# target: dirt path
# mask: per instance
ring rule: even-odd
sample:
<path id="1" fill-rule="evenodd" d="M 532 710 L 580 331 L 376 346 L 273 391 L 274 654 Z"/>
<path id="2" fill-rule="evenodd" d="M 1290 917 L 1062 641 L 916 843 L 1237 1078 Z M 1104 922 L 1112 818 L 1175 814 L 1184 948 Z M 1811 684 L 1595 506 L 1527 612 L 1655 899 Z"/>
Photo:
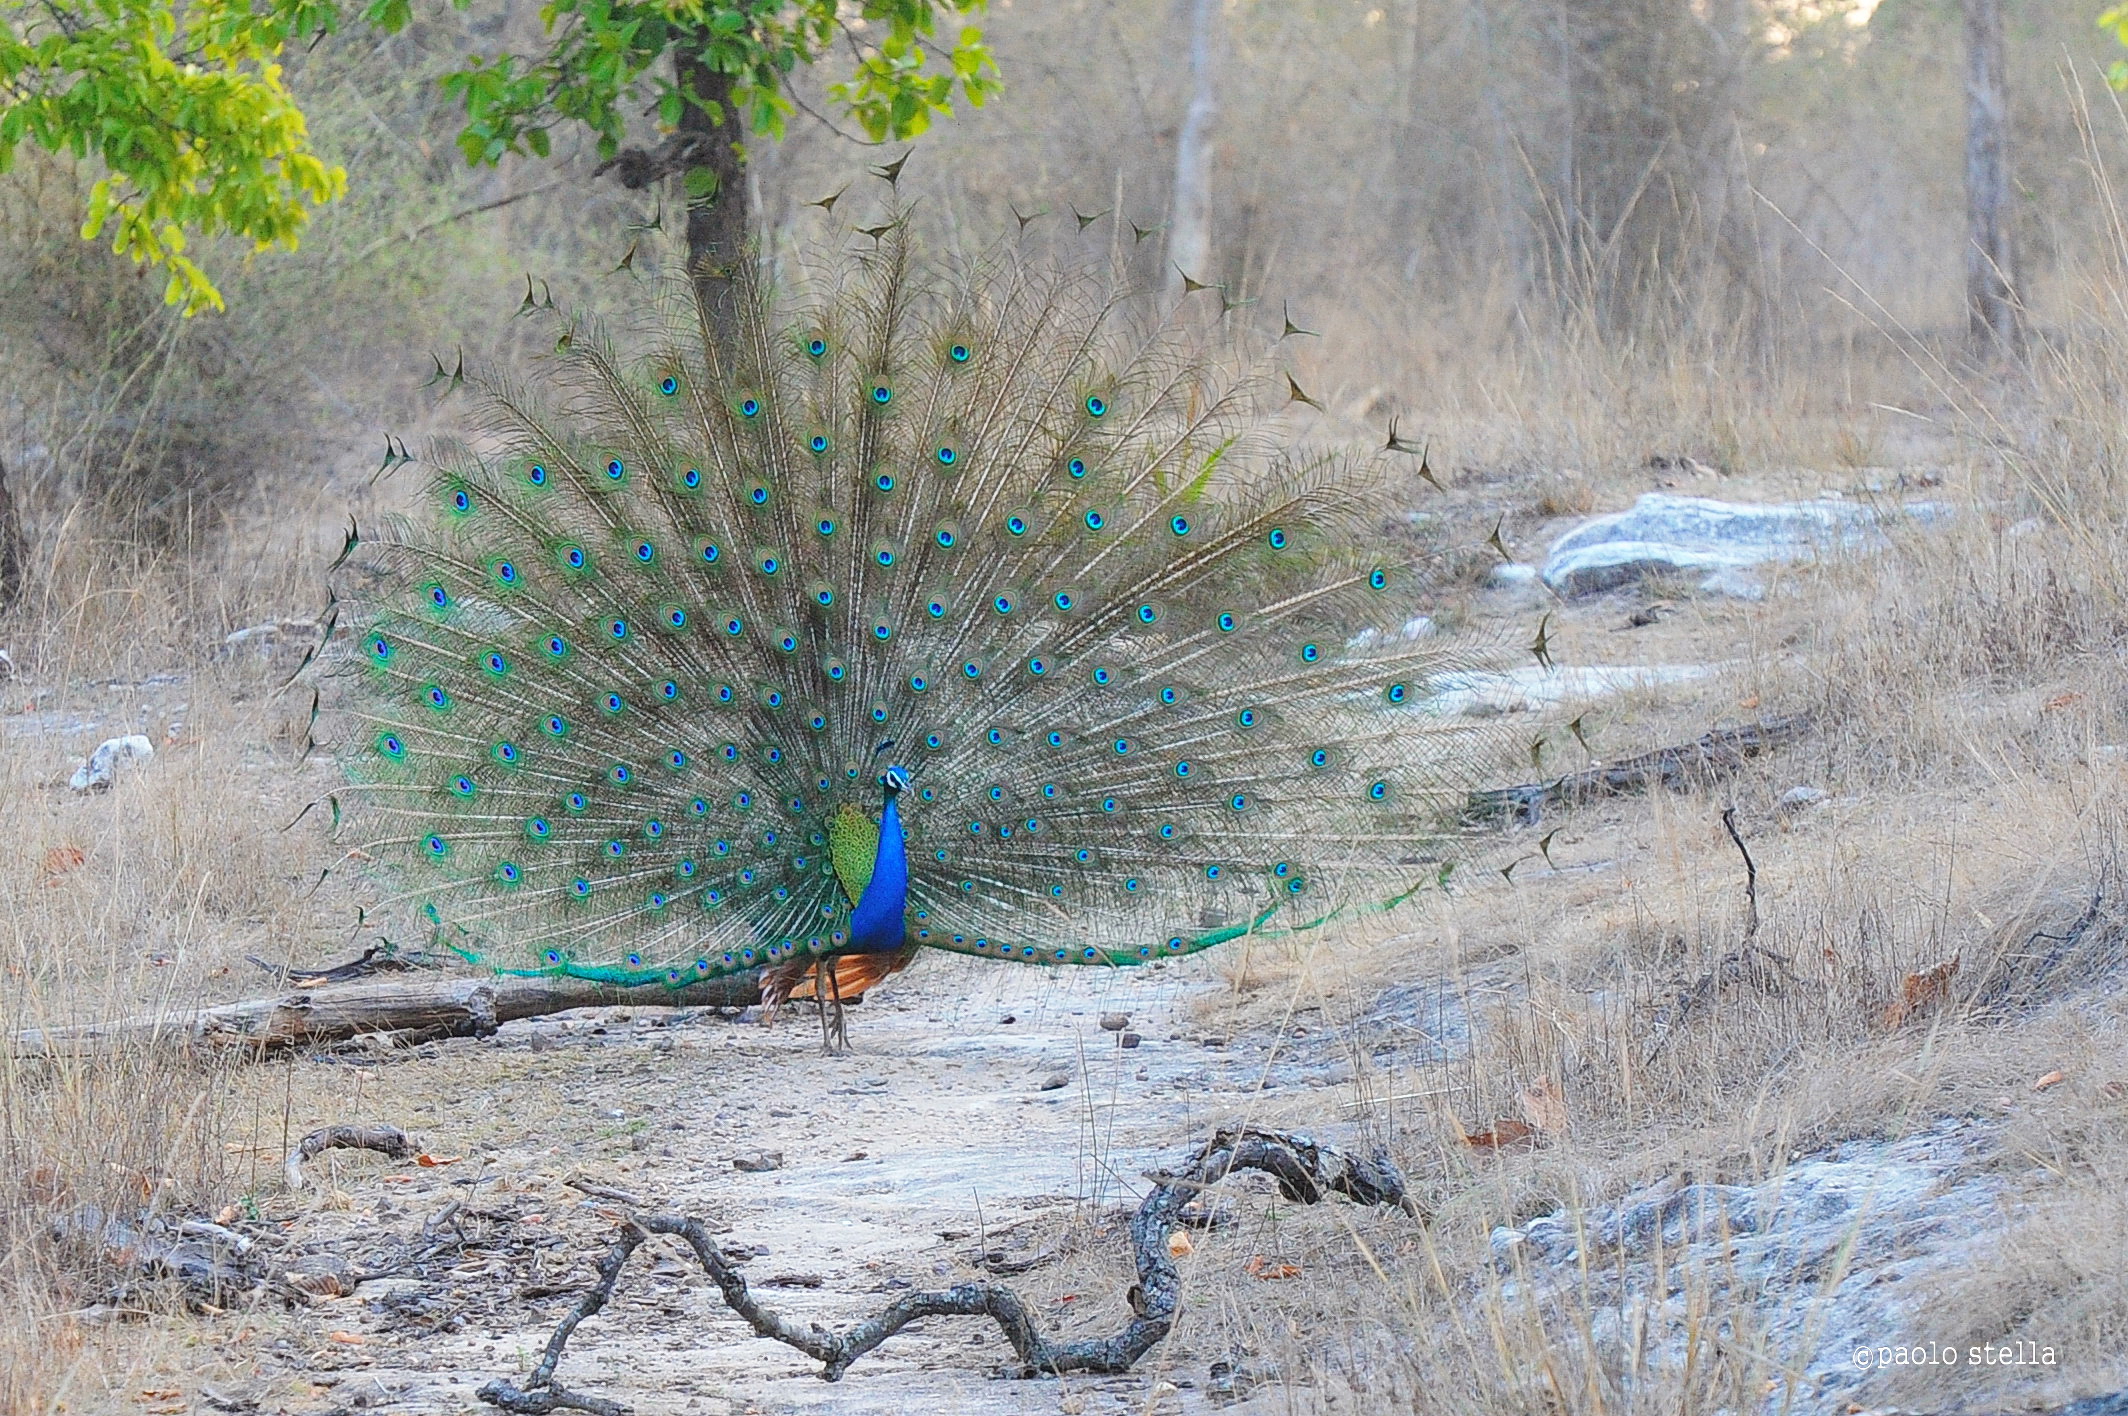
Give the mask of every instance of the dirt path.
<path id="1" fill-rule="evenodd" d="M 1062 1258 L 1012 1278 L 1050 1327 L 1085 1334 L 1121 1326 L 1130 1269 L 1120 1221 L 1147 1188 L 1141 1173 L 1225 1121 L 1336 1122 L 1338 1061 L 1317 1055 L 1274 1059 L 1271 1033 L 1222 1039 L 1199 1006 L 1224 988 L 1209 965 L 1070 975 L 940 962 L 854 1010 L 854 1055 L 822 1058 L 809 1018 L 775 1028 L 653 1010 L 610 1010 L 506 1027 L 497 1038 L 360 1070 L 363 1115 L 407 1122 L 434 1154 L 464 1157 L 437 1169 L 337 1158 L 322 1207 L 307 1209 L 295 1232 L 309 1246 L 328 1243 L 359 1266 L 385 1266 L 454 1200 L 469 1243 L 298 1318 L 309 1339 L 265 1366 L 329 1381 L 291 1409 L 466 1409 L 483 1380 L 522 1374 L 614 1229 L 617 1207 L 566 1187 L 574 1175 L 719 1223 L 726 1251 L 752 1248 L 748 1278 L 790 1315 L 840 1327 L 877 1311 L 899 1290 L 980 1278 L 983 1253 L 1023 1262 L 1062 1248 Z M 636 1263 L 617 1303 L 579 1330 L 562 1368 L 566 1384 L 626 1399 L 642 1413 L 834 1410 L 838 1412 L 1100 1410 L 1195 1407 L 1214 1356 L 1171 1343 L 1129 1377 L 1087 1382 L 993 1380 L 1010 1351 L 987 1320 L 934 1319 L 915 1326 L 829 1386 L 800 1355 L 749 1334 L 676 1247 Z M 1137 1047 L 1098 1027 L 1102 1013 L 1127 1013 Z M 732 1162 L 765 1152 L 782 1157 L 775 1171 L 742 1172 Z M 300 1088 L 329 1085 L 329 1064 L 308 1062 Z"/>

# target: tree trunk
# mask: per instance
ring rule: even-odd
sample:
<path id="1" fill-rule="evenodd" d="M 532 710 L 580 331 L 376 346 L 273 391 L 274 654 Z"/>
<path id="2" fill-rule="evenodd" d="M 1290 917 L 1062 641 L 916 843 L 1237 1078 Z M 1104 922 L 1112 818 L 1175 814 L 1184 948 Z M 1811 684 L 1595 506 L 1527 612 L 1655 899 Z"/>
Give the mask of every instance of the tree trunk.
<path id="1" fill-rule="evenodd" d="M 1212 284 L 1208 267 L 1211 251 L 1212 159 L 1211 130 L 1217 111 L 1216 68 L 1216 29 L 1220 13 L 1219 0 L 1189 0 L 1190 48 L 1190 98 L 1177 140 L 1171 213 L 1166 248 L 1168 266 L 1161 285 L 1171 295 L 1180 294 L 1183 275 Z"/>
<path id="2" fill-rule="evenodd" d="M 401 1044 L 446 1037 L 491 1035 L 503 1022 L 591 1006 L 750 1006 L 758 1002 L 759 986 L 751 974 L 736 975 L 674 989 L 659 985 L 628 989 L 567 978 L 460 975 L 405 982 L 353 982 L 298 989 L 281 995 L 209 1007 L 189 1015 L 140 1017 L 66 1027 L 22 1030 L 11 1039 L 14 1056 L 81 1055 L 128 1045 L 180 1043 L 212 1050 L 258 1054 L 339 1043 L 364 1034 L 385 1034 Z"/>
<path id="3" fill-rule="evenodd" d="M 742 137 L 739 116 L 730 103 L 731 77 L 706 65 L 699 55 L 683 49 L 676 56 L 676 77 L 688 101 L 682 112 L 678 136 L 694 139 L 692 166 L 679 177 L 687 212 L 687 248 L 690 271 L 708 316 L 717 349 L 731 350 L 737 340 L 737 279 L 747 258 L 750 229 L 748 191 L 737 146 Z"/>
<path id="4" fill-rule="evenodd" d="M 27 550 L 18 509 L 7 483 L 7 472 L 4 462 L 0 462 L 0 612 L 13 608 L 21 598 L 26 578 Z"/>
<path id="5" fill-rule="evenodd" d="M 1965 256 L 1969 336 L 1976 352 L 1985 355 L 2017 354 L 2021 349 L 2021 335 L 2014 294 L 2015 261 L 2008 217 L 2008 120 L 2003 27 L 1999 0 L 1962 0 L 1966 53 L 1967 139 L 1966 143 L 1967 241 Z"/>

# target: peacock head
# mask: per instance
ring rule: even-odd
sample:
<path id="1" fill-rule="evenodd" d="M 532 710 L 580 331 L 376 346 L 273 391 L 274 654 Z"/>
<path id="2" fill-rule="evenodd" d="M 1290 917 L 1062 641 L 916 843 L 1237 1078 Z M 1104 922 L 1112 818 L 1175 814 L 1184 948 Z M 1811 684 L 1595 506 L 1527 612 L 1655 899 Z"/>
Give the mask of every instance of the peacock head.
<path id="1" fill-rule="evenodd" d="M 910 781 L 908 769 L 900 765 L 889 765 L 883 773 L 880 781 L 889 800 L 908 788 Z"/>

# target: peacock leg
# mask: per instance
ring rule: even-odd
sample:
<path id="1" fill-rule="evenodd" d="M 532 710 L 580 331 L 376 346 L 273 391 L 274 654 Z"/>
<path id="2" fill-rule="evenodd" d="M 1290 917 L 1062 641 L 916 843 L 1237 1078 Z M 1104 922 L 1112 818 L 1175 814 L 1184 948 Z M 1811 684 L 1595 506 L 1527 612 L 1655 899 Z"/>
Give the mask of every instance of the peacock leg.
<path id="1" fill-rule="evenodd" d="M 826 959 L 816 959 L 814 966 L 815 1000 L 819 1013 L 824 1053 L 832 1054 L 833 1050 L 828 1011 L 828 981 L 833 972 Z"/>
<path id="2" fill-rule="evenodd" d="M 838 971 L 831 966 L 827 971 L 833 1011 L 832 1040 L 828 1048 L 831 1054 L 847 1053 L 849 1049 L 847 1034 L 846 1015 L 840 995 Z M 823 1019 L 827 1015 L 824 1004 Z"/>

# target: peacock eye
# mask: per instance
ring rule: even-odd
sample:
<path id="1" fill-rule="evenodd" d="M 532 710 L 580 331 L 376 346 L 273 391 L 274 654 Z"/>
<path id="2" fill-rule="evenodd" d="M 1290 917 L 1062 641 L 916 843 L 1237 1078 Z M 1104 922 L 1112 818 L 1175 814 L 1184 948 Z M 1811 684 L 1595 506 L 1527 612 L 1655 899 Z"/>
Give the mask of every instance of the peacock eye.
<path id="1" fill-rule="evenodd" d="M 960 343 L 955 343 L 949 350 L 949 358 L 955 363 L 966 363 L 970 357 L 971 351 L 967 345 Z"/>
<path id="2" fill-rule="evenodd" d="M 1089 416 L 1097 419 L 1103 417 L 1108 410 L 1108 405 L 1105 399 L 1097 395 L 1086 398 L 1085 407 Z"/>
<path id="3" fill-rule="evenodd" d="M 660 392 L 669 397 L 675 395 L 679 388 L 679 382 L 677 378 L 671 375 L 667 375 L 660 381 L 659 388 Z"/>
<path id="4" fill-rule="evenodd" d="M 823 357 L 827 351 L 827 344 L 825 340 L 819 337 L 813 337 L 808 343 L 806 347 L 808 355 L 816 360 Z"/>

